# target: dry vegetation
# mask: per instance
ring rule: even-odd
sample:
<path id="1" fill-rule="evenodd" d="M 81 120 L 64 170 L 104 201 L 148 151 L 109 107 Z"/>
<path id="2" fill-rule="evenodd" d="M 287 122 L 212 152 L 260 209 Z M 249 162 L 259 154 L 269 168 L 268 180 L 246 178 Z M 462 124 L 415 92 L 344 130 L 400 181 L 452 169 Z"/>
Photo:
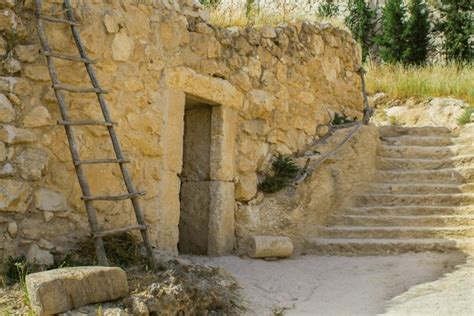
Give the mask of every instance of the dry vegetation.
<path id="1" fill-rule="evenodd" d="M 370 62 L 367 66 L 367 85 L 369 93 L 384 92 L 396 99 L 406 99 L 412 97 L 422 98 L 441 97 L 451 97 L 464 100 L 474 106 L 474 66 L 466 66 L 460 69 L 455 65 L 428 65 L 424 67 L 404 67 L 400 65 L 377 65 Z"/>

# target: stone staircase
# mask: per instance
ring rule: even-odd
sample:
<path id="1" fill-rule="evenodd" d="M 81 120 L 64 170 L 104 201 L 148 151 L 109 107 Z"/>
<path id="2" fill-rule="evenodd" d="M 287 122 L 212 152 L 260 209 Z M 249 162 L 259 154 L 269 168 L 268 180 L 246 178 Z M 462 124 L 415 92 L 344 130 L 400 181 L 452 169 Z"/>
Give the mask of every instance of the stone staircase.
<path id="1" fill-rule="evenodd" d="M 331 216 L 328 226 L 321 229 L 319 237 L 307 239 L 305 243 L 305 253 L 337 255 L 383 255 L 426 251 L 445 252 L 458 249 L 472 249 L 474 245 L 474 124 L 470 124 L 459 136 L 447 128 L 439 127 L 420 127 L 416 128 L 389 126 L 380 128 L 380 144 L 378 149 L 377 170 L 372 182 L 364 192 L 356 196 L 351 207 Z"/>

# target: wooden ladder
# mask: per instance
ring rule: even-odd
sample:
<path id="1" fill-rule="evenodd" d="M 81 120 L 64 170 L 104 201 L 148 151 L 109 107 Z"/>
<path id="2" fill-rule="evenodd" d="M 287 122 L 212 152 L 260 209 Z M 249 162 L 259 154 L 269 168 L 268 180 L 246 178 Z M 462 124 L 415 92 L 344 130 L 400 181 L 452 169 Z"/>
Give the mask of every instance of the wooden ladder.
<path id="1" fill-rule="evenodd" d="M 58 124 L 64 126 L 74 166 L 82 192 L 82 199 L 85 205 L 99 265 L 107 266 L 108 262 L 102 238 L 105 236 L 133 230 L 140 230 L 150 265 L 154 268 L 153 254 L 148 231 L 138 197 L 146 194 L 135 189 L 126 165 L 130 161 L 124 158 L 114 125 L 104 96 L 107 92 L 102 89 L 97 79 L 93 65 L 95 61 L 90 59 L 82 42 L 78 28 L 79 24 L 75 21 L 74 12 L 69 0 L 64 0 L 66 19 L 44 15 L 42 9 L 42 0 L 35 0 L 36 10 L 36 17 L 38 33 L 42 48 L 42 53 L 46 58 L 54 92 L 58 102 L 61 118 Z M 73 127 L 90 125 L 101 126 L 107 128 L 115 154 L 115 158 L 107 159 L 81 160 L 79 154 L 78 147 Z M 127 189 L 127 193 L 109 196 L 92 195 L 83 167 L 90 164 L 119 164 L 124 183 Z M 101 230 L 98 223 L 94 205 L 94 201 L 117 201 L 130 199 L 135 213 L 137 224 L 125 227 L 107 230 Z M 64 95 L 64 91 L 75 93 L 96 93 L 104 121 L 88 120 L 71 120 L 68 111 Z M 70 26 L 79 56 L 72 56 L 53 51 L 50 46 L 44 27 L 44 21 L 48 22 L 66 24 Z M 54 58 L 83 63 L 89 76 L 92 87 L 76 87 L 60 83 L 56 68 L 53 62 Z"/>

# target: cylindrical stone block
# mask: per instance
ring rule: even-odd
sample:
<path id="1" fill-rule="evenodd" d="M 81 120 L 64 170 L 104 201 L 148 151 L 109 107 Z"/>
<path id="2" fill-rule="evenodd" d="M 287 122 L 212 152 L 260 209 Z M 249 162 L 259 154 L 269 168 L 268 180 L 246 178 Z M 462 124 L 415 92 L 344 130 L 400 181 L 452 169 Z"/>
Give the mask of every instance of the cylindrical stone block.
<path id="1" fill-rule="evenodd" d="M 255 258 L 287 257 L 291 256 L 293 252 L 294 247 L 292 242 L 290 238 L 282 236 L 253 236 L 250 240 L 250 248 L 248 252 L 248 256 Z"/>

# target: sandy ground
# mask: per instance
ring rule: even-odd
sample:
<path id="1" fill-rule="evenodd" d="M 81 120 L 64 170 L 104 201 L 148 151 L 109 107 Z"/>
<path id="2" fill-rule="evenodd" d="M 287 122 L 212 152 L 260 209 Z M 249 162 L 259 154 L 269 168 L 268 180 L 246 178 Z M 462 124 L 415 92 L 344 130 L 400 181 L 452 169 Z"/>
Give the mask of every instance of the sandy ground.
<path id="1" fill-rule="evenodd" d="M 466 256 L 462 254 L 443 254 L 422 253 L 396 256 L 350 257 L 304 256 L 276 261 L 253 260 L 248 258 L 228 257 L 211 258 L 207 257 L 192 257 L 193 261 L 216 266 L 221 266 L 236 276 L 242 288 L 242 293 L 246 301 L 249 315 L 355 315 L 375 315 L 387 312 L 392 315 L 473 315 L 471 299 L 474 290 L 474 265 L 466 262 Z M 445 297 L 450 298 L 450 304 L 458 306 L 454 313 L 450 313 L 449 303 L 445 305 L 446 314 L 438 313 L 436 304 L 442 305 Z"/>

